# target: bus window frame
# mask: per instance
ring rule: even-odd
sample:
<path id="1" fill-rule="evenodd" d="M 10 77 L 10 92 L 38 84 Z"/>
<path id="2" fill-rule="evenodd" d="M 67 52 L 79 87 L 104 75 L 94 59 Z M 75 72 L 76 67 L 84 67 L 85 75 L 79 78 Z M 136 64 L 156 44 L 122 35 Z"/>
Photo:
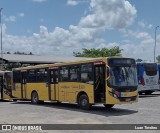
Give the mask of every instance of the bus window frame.
<path id="1" fill-rule="evenodd" d="M 20 70 L 17 71 L 17 70 L 13 71 L 13 83 L 21 83 L 21 71 Z M 19 79 L 17 78 L 17 75 L 18 75 Z M 19 74 L 17 74 L 18 72 Z M 16 73 L 16 74 L 15 74 Z M 17 80 L 18 79 L 18 80 Z"/>
<path id="2" fill-rule="evenodd" d="M 82 64 L 80 64 L 80 81 L 81 83 L 86 83 L 91 81 L 91 82 L 94 82 L 95 79 L 95 76 L 94 76 L 94 64 L 93 64 L 94 62 L 82 63 Z M 90 72 L 89 73 L 91 73 L 91 75 L 88 75 L 88 74 L 86 75 L 91 76 L 91 79 L 87 80 L 86 81 L 84 80 L 84 81 L 82 81 L 82 75 L 81 74 L 82 74 L 82 69 L 81 68 L 82 68 L 82 65 L 87 65 L 88 64 L 89 65 L 90 64 L 91 65 L 92 71 Z M 87 73 L 88 73 L 88 72 Z"/>
<path id="3" fill-rule="evenodd" d="M 48 82 L 51 84 L 58 84 L 59 81 L 60 83 L 59 78 L 59 76 L 60 72 L 58 67 L 55 69 L 48 69 L 48 79 L 49 77 Z M 57 71 L 57 78 L 55 72 L 55 71 Z M 53 77 L 53 82 L 52 80 Z M 54 73 L 51 73 L 52 72 Z"/>
<path id="4" fill-rule="evenodd" d="M 27 71 L 27 83 L 36 83 L 37 81 L 37 74 L 36 76 L 37 72 L 37 69 L 30 69 L 28 70 Z M 29 72 L 32 70 L 36 71 L 34 73 L 36 74 L 34 76 L 30 76 Z M 34 77 L 34 80 L 30 80 L 30 77 Z"/>
<path id="5" fill-rule="evenodd" d="M 60 66 L 59 69 L 59 82 L 69 82 L 69 65 L 64 65 L 66 66 Z M 63 67 L 66 67 L 68 71 L 68 75 L 67 73 L 68 76 L 66 80 L 64 80 L 62 79 L 62 75 L 63 75 L 65 74 L 61 74 L 61 71 Z"/>
<path id="6" fill-rule="evenodd" d="M 80 68 L 80 64 L 72 64 L 74 65 L 69 65 L 69 82 L 80 82 L 81 80 L 80 71 L 81 73 Z M 77 74 L 77 80 L 71 80 L 71 68 L 75 68 L 79 70 L 78 71 L 76 74 Z"/>
<path id="7" fill-rule="evenodd" d="M 37 68 L 36 71 L 36 82 L 40 83 L 44 83 L 49 81 L 49 75 L 48 68 L 44 67 L 46 68 Z M 44 69 L 44 71 L 43 75 L 39 75 L 38 77 L 38 70 L 41 70 L 39 69 Z"/>

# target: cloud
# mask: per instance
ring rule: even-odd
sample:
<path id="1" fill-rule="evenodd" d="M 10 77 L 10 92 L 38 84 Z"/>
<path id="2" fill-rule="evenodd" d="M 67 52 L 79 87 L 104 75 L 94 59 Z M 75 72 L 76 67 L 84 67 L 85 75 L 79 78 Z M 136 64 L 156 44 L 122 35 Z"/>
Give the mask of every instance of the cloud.
<path id="1" fill-rule="evenodd" d="M 16 16 L 7 16 L 9 17 L 5 16 L 4 15 L 4 20 L 7 22 L 15 22 L 16 20 Z"/>
<path id="2" fill-rule="evenodd" d="M 51 32 L 49 32 L 47 27 L 43 26 L 40 26 L 40 29 L 38 33 L 34 33 L 33 35 L 28 37 L 24 36 L 17 36 L 9 35 L 4 31 L 3 38 L 3 47 L 5 52 L 9 51 L 13 53 L 13 52 L 18 51 L 31 52 L 35 54 L 41 55 L 45 55 L 66 56 L 72 56 L 74 51 L 75 52 L 80 52 L 82 48 L 101 48 L 105 47 L 107 48 L 111 48 L 115 46 L 119 46 L 119 47 L 124 50 L 122 52 L 123 56 L 135 58 L 139 58 L 144 59 L 153 60 L 153 55 L 154 41 L 153 37 L 146 32 L 140 32 L 128 30 L 128 34 L 127 41 L 123 41 L 123 43 L 112 42 L 108 43 L 101 37 L 101 32 L 102 31 L 89 28 L 83 28 L 76 26 L 71 25 L 68 29 L 68 30 L 58 27 L 54 28 Z M 160 35 L 157 35 L 157 47 L 156 51 L 160 51 Z M 134 37 L 136 40 L 136 42 L 134 42 Z M 129 38 L 132 37 L 131 41 Z M 5 26 L 4 30 L 7 28 Z"/>
<path id="3" fill-rule="evenodd" d="M 79 2 L 76 0 L 68 0 L 67 3 L 69 5 L 74 6 L 78 4 Z"/>
<path id="4" fill-rule="evenodd" d="M 33 0 L 33 2 L 37 2 L 41 3 L 42 2 L 46 2 L 48 0 Z"/>
<path id="5" fill-rule="evenodd" d="M 137 12 L 134 6 L 131 5 L 128 1 L 124 0 L 91 0 L 90 7 L 90 9 L 91 13 L 85 17 L 83 17 L 80 21 L 79 25 L 83 27 L 98 28 L 103 28 L 107 29 L 112 28 L 123 28 L 133 23 L 134 20 L 136 16 L 136 12 Z"/>
<path id="6" fill-rule="evenodd" d="M 138 24 L 140 26 L 143 28 L 152 28 L 154 26 L 151 24 L 147 24 L 147 23 L 143 21 L 139 21 Z"/>
<path id="7" fill-rule="evenodd" d="M 20 51 L 29 53 L 30 52 L 40 55 L 45 55 L 66 56 L 72 56 L 74 52 L 80 52 L 82 48 L 100 48 L 104 47 L 109 48 L 116 46 L 118 46 L 123 49 L 122 54 L 127 57 L 131 57 L 145 59 L 153 60 L 153 55 L 154 39 L 149 33 L 140 31 L 127 30 L 125 27 L 130 25 L 134 20 L 136 16 L 136 11 L 135 7 L 131 5 L 128 1 L 122 0 L 92 0 L 90 4 L 90 10 L 89 14 L 80 19 L 80 20 L 76 27 L 75 25 L 71 25 L 66 29 L 60 27 L 56 27 L 51 30 L 45 26 L 41 25 L 38 33 L 34 33 L 30 36 L 15 36 L 7 34 L 5 25 L 3 31 L 3 47 L 5 52 L 9 51 L 10 52 Z M 104 31 L 109 28 L 125 28 L 118 31 L 122 32 L 122 42 L 107 42 L 103 37 Z M 156 51 L 160 51 L 160 36 L 157 32 L 157 47 Z"/>
<path id="8" fill-rule="evenodd" d="M 81 50 L 81 49 L 85 47 L 90 48 L 94 47 L 102 43 L 103 41 L 103 39 L 99 38 L 99 36 L 97 30 L 91 29 L 82 28 L 75 26 L 71 25 L 68 30 L 62 29 L 64 28 L 56 27 L 53 31 L 49 32 L 46 26 L 40 26 L 40 30 L 39 33 L 35 33 L 31 36 L 30 37 L 22 36 L 24 37 L 10 35 L 6 34 L 3 35 L 4 47 L 4 51 L 8 51 L 13 52 L 17 51 L 32 52 L 35 54 L 39 54 L 43 55 L 44 54 L 62 56 L 72 56 L 73 54 L 73 52 L 77 52 Z"/>
<path id="9" fill-rule="evenodd" d="M 18 13 L 18 14 L 14 16 L 15 15 L 5 16 L 4 14 L 3 18 L 5 22 L 16 22 L 18 16 L 19 17 L 24 17 L 24 13 Z"/>
<path id="10" fill-rule="evenodd" d="M 126 35 L 124 35 L 124 39 L 125 38 L 129 39 L 126 41 L 128 42 L 122 41 L 123 43 L 119 46 L 124 49 L 123 51 L 123 55 L 129 57 L 133 57 L 137 59 L 140 58 L 144 60 L 154 61 L 153 60 L 154 43 L 154 37 L 147 32 L 137 31 L 128 30 L 124 30 L 122 31 L 121 32 Z M 157 36 L 157 47 L 156 51 L 159 51 L 160 50 L 160 46 L 158 48 L 158 44 L 160 45 L 160 36 Z"/>
<path id="11" fill-rule="evenodd" d="M 77 4 L 89 2 L 89 0 L 67 0 L 67 5 L 74 6 L 79 5 Z"/>
<path id="12" fill-rule="evenodd" d="M 77 26 L 71 25 L 67 28 L 69 29 L 64 29 L 59 27 L 55 27 L 52 31 L 49 32 L 47 27 L 45 26 L 40 26 L 40 30 L 38 33 L 34 33 L 33 35 L 28 37 L 24 36 L 23 37 L 19 36 L 8 35 L 5 31 L 4 38 L 4 47 L 5 51 L 8 51 L 13 52 L 17 51 L 31 52 L 35 54 L 42 54 L 40 55 L 46 54 L 50 55 L 67 56 L 72 56 L 73 52 L 77 52 L 81 51 L 82 48 L 91 48 L 95 47 L 96 48 L 106 46 L 104 47 L 109 47 L 119 45 L 117 42 L 107 44 L 106 42 L 102 37 L 102 35 L 104 31 L 103 26 L 105 29 L 109 28 L 120 27 L 124 27 L 132 23 L 132 22 L 136 15 L 136 10 L 128 1 L 120 0 L 118 2 L 114 0 L 109 0 L 111 1 L 105 0 L 106 1 L 98 0 L 99 1 L 92 0 L 90 4 L 91 11 L 90 9 L 91 14 L 86 15 L 86 17 L 81 18 L 80 21 Z M 91 16 L 91 19 L 89 24 L 88 22 L 88 17 Z M 104 16 L 103 20 L 102 16 Z M 97 19 L 94 18 L 97 17 Z"/>
<path id="13" fill-rule="evenodd" d="M 20 17 L 24 17 L 25 14 L 23 13 L 18 13 L 19 18 Z"/>

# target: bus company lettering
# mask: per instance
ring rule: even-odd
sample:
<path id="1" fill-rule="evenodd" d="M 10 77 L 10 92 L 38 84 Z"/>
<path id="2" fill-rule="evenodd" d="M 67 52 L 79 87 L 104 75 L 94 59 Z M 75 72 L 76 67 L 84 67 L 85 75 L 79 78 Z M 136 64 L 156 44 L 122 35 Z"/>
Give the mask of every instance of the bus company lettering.
<path id="1" fill-rule="evenodd" d="M 61 88 L 67 89 L 71 87 L 69 86 L 61 86 Z"/>
<path id="2" fill-rule="evenodd" d="M 79 85 L 79 89 L 85 89 L 85 85 Z"/>

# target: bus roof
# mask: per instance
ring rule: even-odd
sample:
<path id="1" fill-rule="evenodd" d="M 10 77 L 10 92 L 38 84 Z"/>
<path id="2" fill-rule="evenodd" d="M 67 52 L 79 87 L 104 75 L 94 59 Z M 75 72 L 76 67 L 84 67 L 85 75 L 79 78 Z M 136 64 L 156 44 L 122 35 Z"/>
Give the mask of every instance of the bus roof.
<path id="1" fill-rule="evenodd" d="M 102 61 L 106 63 L 108 58 L 126 58 L 128 57 L 100 57 L 98 58 L 90 58 L 86 59 L 88 58 L 82 60 L 78 60 L 67 62 L 61 63 L 47 64 L 37 65 L 33 66 L 21 67 L 17 68 L 13 68 L 13 70 L 25 70 L 32 69 L 50 67 L 56 67 L 68 65 L 77 64 L 85 63 L 90 62 L 95 62 Z M 133 59 L 134 58 L 127 58 L 129 59 Z"/>

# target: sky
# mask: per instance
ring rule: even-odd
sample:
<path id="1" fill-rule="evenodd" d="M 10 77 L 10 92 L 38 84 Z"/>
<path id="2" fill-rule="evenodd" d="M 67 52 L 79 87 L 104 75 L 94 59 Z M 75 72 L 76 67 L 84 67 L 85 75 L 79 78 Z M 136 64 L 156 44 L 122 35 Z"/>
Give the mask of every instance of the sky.
<path id="1" fill-rule="evenodd" d="M 48 55 L 65 57 L 69 57 L 73 56 L 73 52 L 82 52 L 82 48 L 111 48 L 118 45 L 122 51 L 123 56 L 137 59 L 139 58 L 144 60 L 153 61 L 154 59 L 155 31 L 155 27 L 160 25 L 160 18 L 159 14 L 160 10 L 159 6 L 160 4 L 160 0 L 0 0 L 0 8 L 3 8 L 1 14 L 3 52 L 8 52 L 13 53 L 17 51 L 28 53 L 31 52 L 37 55 Z M 160 26 L 156 31 L 156 58 L 160 53 Z"/>

